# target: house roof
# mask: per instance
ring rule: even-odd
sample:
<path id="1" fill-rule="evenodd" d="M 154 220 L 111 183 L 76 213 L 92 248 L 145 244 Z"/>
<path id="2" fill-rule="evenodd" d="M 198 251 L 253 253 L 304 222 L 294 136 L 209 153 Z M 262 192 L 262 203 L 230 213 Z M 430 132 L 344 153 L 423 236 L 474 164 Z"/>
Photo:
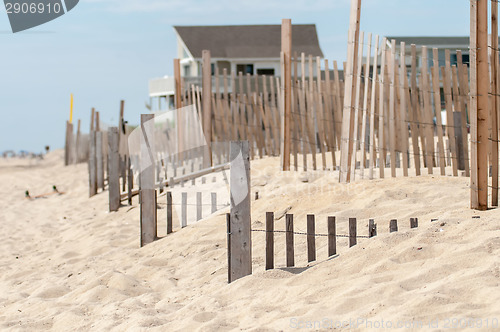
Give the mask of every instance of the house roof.
<path id="1" fill-rule="evenodd" d="M 390 40 L 395 39 L 397 43 L 405 42 L 407 46 L 414 44 L 420 46 L 438 47 L 445 48 L 464 48 L 469 46 L 469 37 L 467 36 L 452 37 L 438 36 L 428 37 L 430 36 L 405 37 L 407 36 L 388 36 L 387 39 Z"/>
<path id="2" fill-rule="evenodd" d="M 202 54 L 202 50 L 210 50 L 212 58 L 279 58 L 281 49 L 281 25 L 240 25 L 238 26 L 173 26 L 194 58 L 201 58 Z M 308 25 L 292 25 L 292 52 L 303 53 L 310 55 L 324 57 L 319 44 L 316 27 L 313 23 Z"/>

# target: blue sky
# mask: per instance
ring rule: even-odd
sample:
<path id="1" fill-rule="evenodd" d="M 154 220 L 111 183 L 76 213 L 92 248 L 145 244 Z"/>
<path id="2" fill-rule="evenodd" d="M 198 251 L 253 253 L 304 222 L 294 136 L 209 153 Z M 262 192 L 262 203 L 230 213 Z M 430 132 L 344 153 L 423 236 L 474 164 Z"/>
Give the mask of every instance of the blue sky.
<path id="1" fill-rule="evenodd" d="M 189 0 L 81 0 L 77 7 L 62 17 L 26 32 L 12 34 L 5 9 L 0 10 L 0 41 L 2 48 L 0 67 L 0 151 L 10 149 L 40 152 L 46 144 L 59 149 L 64 145 L 64 127 L 69 115 L 70 93 L 74 94 L 74 119 L 82 119 L 83 130 L 88 131 L 91 106 L 100 111 L 102 121 L 113 125 L 117 123 L 120 99 L 126 99 L 125 116 L 130 123 L 138 123 L 141 113 L 147 112 L 144 105 L 148 98 L 148 79 L 173 74 L 172 62 L 176 54 L 176 40 L 172 25 L 274 24 L 280 24 L 282 18 L 291 18 L 293 23 L 316 23 L 321 47 L 326 58 L 342 63 L 345 58 L 350 5 L 349 0 L 260 0 L 246 1 L 224 0 L 217 1 Z M 469 35 L 469 2 L 452 0 L 363 0 L 361 30 L 381 35 L 435 36 Z"/>

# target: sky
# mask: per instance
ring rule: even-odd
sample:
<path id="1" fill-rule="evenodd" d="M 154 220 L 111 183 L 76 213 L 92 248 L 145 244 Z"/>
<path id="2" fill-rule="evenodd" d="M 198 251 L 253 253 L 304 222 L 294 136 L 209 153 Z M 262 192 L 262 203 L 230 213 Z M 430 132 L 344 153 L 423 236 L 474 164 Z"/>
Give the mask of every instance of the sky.
<path id="1" fill-rule="evenodd" d="M 144 105 L 148 100 L 148 79 L 173 74 L 173 59 L 176 55 L 176 38 L 172 25 L 280 24 L 283 18 L 290 18 L 293 24 L 316 24 L 321 48 L 326 58 L 341 63 L 346 59 L 350 0 L 258 0 L 248 1 L 226 0 L 209 1 L 203 0 L 81 0 L 74 9 L 53 21 L 26 31 L 12 34 L 4 6 L 0 12 L 0 41 L 2 48 L 0 59 L 0 152 L 7 150 L 41 152 L 47 144 L 53 149 L 64 147 L 65 121 L 69 119 L 70 93 L 74 94 L 74 121 L 82 119 L 82 131 L 88 132 L 92 107 L 99 111 L 103 122 L 117 126 L 120 100 L 125 99 L 125 119 L 132 124 L 139 122 L 140 114 L 148 112 Z M 445 0 L 363 0 L 361 14 L 361 30 L 384 36 L 465 36 L 469 34 L 469 1 Z"/>

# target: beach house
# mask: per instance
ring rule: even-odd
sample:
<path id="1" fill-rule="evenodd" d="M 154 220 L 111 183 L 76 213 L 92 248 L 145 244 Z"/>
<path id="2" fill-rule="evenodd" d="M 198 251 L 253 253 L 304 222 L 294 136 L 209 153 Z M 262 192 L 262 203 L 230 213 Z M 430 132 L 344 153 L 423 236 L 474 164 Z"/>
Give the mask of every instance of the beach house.
<path id="1" fill-rule="evenodd" d="M 225 68 L 228 75 L 236 75 L 240 72 L 254 76 L 261 75 L 268 75 L 280 76 L 281 25 L 241 25 L 227 26 L 174 26 L 174 31 L 177 37 L 177 55 L 181 63 L 181 76 L 187 85 L 201 85 L 201 74 L 202 50 L 210 50 L 211 54 L 212 75 L 222 75 Z M 315 24 L 292 25 L 292 53 L 303 54 L 323 58 L 323 53 L 320 47 Z M 149 97 L 158 100 L 152 102 L 153 107 L 166 109 L 173 108 L 173 102 L 175 90 L 173 77 L 166 76 L 149 80 Z"/>

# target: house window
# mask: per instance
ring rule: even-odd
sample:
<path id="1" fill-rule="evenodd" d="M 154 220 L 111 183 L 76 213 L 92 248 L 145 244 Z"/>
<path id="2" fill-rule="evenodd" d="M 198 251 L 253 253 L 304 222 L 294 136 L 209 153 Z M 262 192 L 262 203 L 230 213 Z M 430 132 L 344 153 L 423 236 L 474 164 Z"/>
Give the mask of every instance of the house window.
<path id="1" fill-rule="evenodd" d="M 236 71 L 238 75 L 241 71 L 244 75 L 248 74 L 253 75 L 254 69 L 254 65 L 252 64 L 237 64 L 236 67 Z"/>
<path id="2" fill-rule="evenodd" d="M 457 55 L 455 54 L 451 54 L 450 57 L 450 61 L 452 66 L 457 64 Z"/>
<path id="3" fill-rule="evenodd" d="M 211 76 L 214 76 L 215 70 L 215 64 L 213 63 L 211 63 Z"/>
<path id="4" fill-rule="evenodd" d="M 190 66 L 188 65 L 184 65 L 183 70 L 184 68 L 184 76 L 186 77 L 190 76 Z"/>
<path id="5" fill-rule="evenodd" d="M 470 58 L 469 54 L 462 54 L 462 60 L 463 64 L 467 64 L 468 67 L 469 65 Z"/>
<path id="6" fill-rule="evenodd" d="M 262 69 L 257 69 L 257 75 L 260 75 L 273 76 L 275 72 L 273 68 L 260 68 Z"/>

